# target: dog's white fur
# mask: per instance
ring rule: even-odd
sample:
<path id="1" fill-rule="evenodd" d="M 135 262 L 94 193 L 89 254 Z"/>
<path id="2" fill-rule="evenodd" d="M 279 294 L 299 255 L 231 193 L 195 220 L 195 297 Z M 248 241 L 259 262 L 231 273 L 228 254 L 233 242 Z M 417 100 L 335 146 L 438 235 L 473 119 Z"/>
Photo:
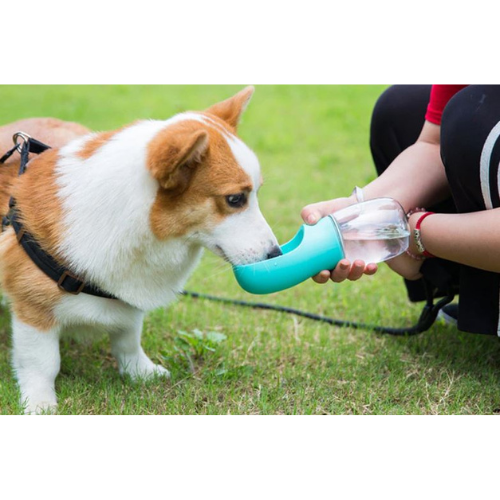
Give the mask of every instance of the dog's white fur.
<path id="1" fill-rule="evenodd" d="M 57 404 L 54 383 L 60 367 L 59 338 L 82 327 L 110 333 L 112 352 L 118 363 L 120 372 L 135 378 L 169 374 L 166 369 L 153 363 L 143 351 L 140 343 L 144 311 L 167 305 L 175 299 L 198 262 L 204 246 L 223 256 L 232 263 L 246 263 L 264 259 L 277 243 L 258 206 L 257 190 L 260 185 L 260 166 L 255 154 L 239 139 L 225 129 L 219 131 L 228 144 L 236 160 L 252 180 L 253 187 L 247 208 L 226 218 L 216 227 L 206 231 L 197 230 L 166 241 L 157 240 L 151 229 L 148 219 L 158 190 L 158 183 L 146 167 L 146 147 L 160 130 L 185 120 L 198 120 L 218 130 L 222 127 L 202 114 L 184 113 L 165 121 L 142 121 L 120 131 L 94 154 L 85 160 L 77 154 L 93 135 L 78 138 L 61 148 L 56 170 L 59 197 L 63 207 L 65 229 L 59 250 L 75 273 L 123 300 L 113 300 L 82 294 L 75 296 L 67 294 L 54 308 L 57 326 L 46 332 L 41 332 L 13 316 L 13 364 L 27 413 L 53 410 Z"/>
<path id="2" fill-rule="evenodd" d="M 166 121 L 147 121 L 136 124 L 121 131 L 89 158 L 84 160 L 76 155 L 91 137 L 76 140 L 61 149 L 56 171 L 60 198 L 63 205 L 65 231 L 62 236 L 62 245 L 59 250 L 65 257 L 74 273 L 87 279 L 128 303 L 142 310 L 153 309 L 171 301 L 182 289 L 186 278 L 196 265 L 201 254 L 201 245 L 185 243 L 189 237 L 162 242 L 156 238 L 147 222 L 158 191 L 158 183 L 151 175 L 145 166 L 147 145 L 162 129 L 182 120 L 184 116 L 180 115 Z"/>

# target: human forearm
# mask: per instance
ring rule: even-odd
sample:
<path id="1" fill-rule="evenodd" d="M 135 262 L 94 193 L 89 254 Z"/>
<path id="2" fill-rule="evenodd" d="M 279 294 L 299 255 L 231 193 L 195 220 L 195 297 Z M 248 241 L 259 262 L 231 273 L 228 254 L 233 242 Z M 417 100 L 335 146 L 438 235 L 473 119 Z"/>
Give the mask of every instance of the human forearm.
<path id="1" fill-rule="evenodd" d="M 418 206 L 428 207 L 446 198 L 449 194 L 449 189 L 444 167 L 441 160 L 439 145 L 425 142 L 417 142 L 401 153 L 393 162 L 382 175 L 366 186 L 363 190 L 365 199 L 370 199 L 380 197 L 390 197 L 396 199 L 403 207 L 407 211 Z"/>
<path id="2" fill-rule="evenodd" d="M 426 250 L 435 256 L 487 271 L 500 272 L 500 209 L 463 214 L 436 214 L 425 218 L 421 226 L 421 237 Z M 420 214 L 413 214 L 410 219 L 410 225 L 413 229 Z"/>
<path id="3" fill-rule="evenodd" d="M 445 171 L 440 152 L 440 126 L 429 122 L 425 122 L 418 139 L 414 144 L 400 153 L 382 175 L 376 179 L 364 188 L 364 195 L 365 199 L 381 197 L 391 197 L 395 199 L 408 211 L 416 207 L 427 207 L 433 205 L 449 196 L 449 189 Z"/>

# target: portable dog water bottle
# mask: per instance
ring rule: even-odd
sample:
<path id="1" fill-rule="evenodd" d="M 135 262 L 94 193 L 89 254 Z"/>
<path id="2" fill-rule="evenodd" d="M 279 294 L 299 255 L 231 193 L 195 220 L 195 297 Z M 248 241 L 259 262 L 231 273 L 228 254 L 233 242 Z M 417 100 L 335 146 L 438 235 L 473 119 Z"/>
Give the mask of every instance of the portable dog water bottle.
<path id="1" fill-rule="evenodd" d="M 402 207 L 395 200 L 388 198 L 379 198 L 347 207 L 323 218 L 314 225 L 302 225 L 294 238 L 281 247 L 282 255 L 271 259 L 233 268 L 236 279 L 242 288 L 253 294 L 265 294 L 280 291 L 294 286 L 326 269 L 333 270 L 339 261 L 345 257 L 352 262 L 359 259 L 369 263 L 376 263 L 391 259 L 402 253 L 409 247 L 409 230 L 407 218 Z"/>

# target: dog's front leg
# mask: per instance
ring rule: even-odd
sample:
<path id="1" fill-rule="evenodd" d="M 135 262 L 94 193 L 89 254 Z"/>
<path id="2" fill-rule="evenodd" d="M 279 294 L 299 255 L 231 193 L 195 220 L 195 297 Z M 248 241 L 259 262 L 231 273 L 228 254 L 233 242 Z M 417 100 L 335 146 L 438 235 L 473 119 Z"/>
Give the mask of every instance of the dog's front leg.
<path id="1" fill-rule="evenodd" d="M 161 366 L 153 363 L 144 352 L 141 346 L 141 337 L 144 315 L 143 313 L 138 313 L 129 324 L 118 330 L 110 333 L 112 355 L 117 359 L 120 374 L 128 374 L 134 379 L 145 379 L 157 376 L 169 376 L 170 374 L 168 370 Z"/>
<path id="2" fill-rule="evenodd" d="M 12 326 L 13 344 L 13 351 L 12 362 L 19 385 L 21 394 L 21 402 L 25 405 L 25 413 L 29 414 L 55 410 L 57 406 L 57 400 L 55 390 L 55 380 L 60 369 L 59 329 L 55 328 L 48 331 L 41 331 L 34 327 L 22 322 L 13 316 Z"/>

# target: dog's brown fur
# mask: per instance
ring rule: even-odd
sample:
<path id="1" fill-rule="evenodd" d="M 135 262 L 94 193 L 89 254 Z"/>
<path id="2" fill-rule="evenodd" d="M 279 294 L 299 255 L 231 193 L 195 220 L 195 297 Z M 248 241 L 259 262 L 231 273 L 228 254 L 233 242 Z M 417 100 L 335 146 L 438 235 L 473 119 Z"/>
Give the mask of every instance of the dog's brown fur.
<path id="1" fill-rule="evenodd" d="M 23 208 L 23 221 L 28 231 L 34 235 L 43 247 L 50 252 L 55 252 L 58 242 L 61 208 L 55 195 L 56 188 L 53 176 L 57 148 L 45 152 L 38 157 L 34 156 L 26 173 L 18 180 L 19 156 L 16 152 L 0 169 L 0 212 L 2 217 L 7 213 L 9 198 L 12 194 Z M 51 279 L 46 276 L 31 260 L 18 243 L 13 229 L 9 227 L 0 238 L 0 270 L 4 289 L 8 292 L 14 312 L 21 321 L 43 330 L 49 330 L 54 324 L 52 313 L 54 306 L 63 295 Z M 12 137 L 15 132 L 22 131 L 54 148 L 61 147 L 71 140 L 89 132 L 86 128 L 78 124 L 50 118 L 34 118 L 19 121 L 0 127 L 0 150 L 2 154 L 13 146 Z"/>
<path id="2" fill-rule="evenodd" d="M 76 137 L 89 133 L 89 129 L 79 124 L 72 122 L 67 122 L 53 118 L 31 118 L 17 121 L 0 127 L 0 155 L 13 147 L 13 143 L 12 138 L 15 133 L 21 131 L 54 148 L 58 148 L 63 146 Z M 12 183 L 16 179 L 19 166 L 19 154 L 14 154 L 5 164 L 0 167 L 0 215 L 4 216 L 8 209 L 8 201 L 12 192 Z"/>
<path id="3" fill-rule="evenodd" d="M 149 147 L 148 163 L 154 176 L 159 179 L 164 179 L 163 184 L 167 186 L 160 188 L 151 213 L 151 225 L 154 233 L 160 239 L 180 236 L 197 225 L 207 227 L 218 222 L 224 217 L 237 210 L 229 207 L 225 201 L 225 196 L 251 190 L 252 184 L 251 179 L 237 163 L 226 141 L 221 141 L 219 132 L 213 128 L 195 121 L 186 121 L 170 127 L 158 135 Z"/>

